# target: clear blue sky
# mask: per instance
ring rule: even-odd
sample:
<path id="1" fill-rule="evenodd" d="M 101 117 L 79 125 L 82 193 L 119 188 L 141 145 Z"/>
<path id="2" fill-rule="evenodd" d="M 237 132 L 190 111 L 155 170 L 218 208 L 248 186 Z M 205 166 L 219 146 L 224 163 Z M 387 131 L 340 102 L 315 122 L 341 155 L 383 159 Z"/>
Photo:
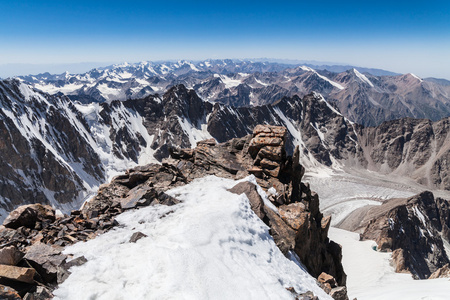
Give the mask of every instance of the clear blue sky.
<path id="1" fill-rule="evenodd" d="M 411 72 L 423 77 L 433 76 L 450 79 L 450 1 L 384 1 L 322 1 L 318 0 L 298 1 L 86 1 L 12 1 L 0 0 L 0 64 L 16 63 L 35 64 L 60 64 L 86 62 L 107 63 L 128 61 L 133 62 L 145 60 L 226 58 L 254 58 L 263 57 L 326 61 L 381 68 L 403 73 Z"/>

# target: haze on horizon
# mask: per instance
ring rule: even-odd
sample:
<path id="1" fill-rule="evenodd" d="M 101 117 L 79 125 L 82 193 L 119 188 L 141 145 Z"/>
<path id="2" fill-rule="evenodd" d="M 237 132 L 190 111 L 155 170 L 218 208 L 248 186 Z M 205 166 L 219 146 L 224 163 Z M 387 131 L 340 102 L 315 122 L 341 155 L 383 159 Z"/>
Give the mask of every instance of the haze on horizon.
<path id="1" fill-rule="evenodd" d="M 290 1 L 286 3 L 274 3 L 270 1 L 234 1 L 220 2 L 198 1 L 167 1 L 163 3 L 154 1 L 32 1 L 0 2 L 0 77 L 51 72 L 63 72 L 57 67 L 68 66 L 70 72 L 80 72 L 114 63 L 181 59 L 194 60 L 232 58 L 257 58 L 264 57 L 282 59 L 323 61 L 365 67 L 378 68 L 400 73 L 413 73 L 421 77 L 450 78 L 450 2 L 441 0 L 423 1 L 390 1 L 382 0 L 375 3 L 359 1 L 315 1 Z"/>

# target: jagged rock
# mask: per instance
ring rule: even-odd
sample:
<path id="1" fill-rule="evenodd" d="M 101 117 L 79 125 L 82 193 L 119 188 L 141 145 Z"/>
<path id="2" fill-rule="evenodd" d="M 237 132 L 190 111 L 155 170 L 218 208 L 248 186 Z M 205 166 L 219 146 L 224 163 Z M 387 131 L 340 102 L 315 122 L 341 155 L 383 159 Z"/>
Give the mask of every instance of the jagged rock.
<path id="1" fill-rule="evenodd" d="M 58 249 L 49 245 L 41 243 L 38 243 L 31 246 L 25 254 L 24 259 L 29 262 L 31 266 L 33 266 L 40 275 L 45 282 L 51 282 L 55 280 L 58 272 L 58 267 L 63 263 L 67 256 L 60 253 L 62 249 Z"/>
<path id="2" fill-rule="evenodd" d="M 135 234 L 134 232 L 130 238 L 129 242 L 131 243 L 135 243 L 140 239 L 146 237 L 147 237 L 147 235 L 142 233 L 143 232 L 135 232 Z"/>
<path id="3" fill-rule="evenodd" d="M 450 241 L 450 201 L 440 198 L 436 198 L 436 204 L 438 211 L 440 221 L 441 225 L 441 230 L 443 237 L 447 239 L 447 241 Z"/>
<path id="4" fill-rule="evenodd" d="M 16 281 L 27 283 L 32 283 L 34 282 L 33 278 L 35 274 L 36 270 L 32 268 L 26 268 L 7 265 L 0 265 L 0 278 L 3 278 Z"/>
<path id="5" fill-rule="evenodd" d="M 34 291 L 31 291 L 24 296 L 23 300 L 48 300 L 53 299 L 54 295 L 52 293 L 48 288 L 41 286 L 37 286 Z"/>
<path id="6" fill-rule="evenodd" d="M 347 290 L 345 286 L 338 286 L 340 287 L 336 287 L 331 290 L 330 295 L 334 300 L 347 300 L 349 299 L 347 295 Z"/>
<path id="7" fill-rule="evenodd" d="M 266 215 L 263 201 L 258 193 L 255 185 L 247 181 L 239 183 L 229 190 L 231 192 L 237 194 L 245 194 L 249 200 L 252 209 L 259 218 L 263 220 L 264 219 Z"/>
<path id="8" fill-rule="evenodd" d="M 331 288 L 333 288 L 337 287 L 337 283 L 334 277 L 324 272 L 323 272 L 319 275 L 318 280 L 318 282 L 321 283 L 325 284 L 329 284 Z"/>
<path id="9" fill-rule="evenodd" d="M 205 145 L 210 146 L 215 146 L 217 143 L 215 139 L 213 138 L 209 139 L 208 139 L 200 141 L 197 142 L 197 146 Z"/>
<path id="10" fill-rule="evenodd" d="M 320 299 L 316 296 L 315 296 L 313 292 L 309 291 L 308 292 L 300 294 L 296 297 L 296 300 L 318 300 Z"/>
<path id="11" fill-rule="evenodd" d="M 55 221 L 55 211 L 51 206 L 39 204 L 31 204 L 22 206 L 21 206 L 10 213 L 3 223 L 3 226 L 16 229 L 22 226 L 30 228 L 34 228 L 36 221 L 43 221 L 47 220 L 50 221 Z"/>
<path id="12" fill-rule="evenodd" d="M 310 216 L 310 212 L 306 212 L 306 206 L 300 202 L 296 202 L 298 203 L 293 203 L 289 205 L 283 205 L 279 207 L 279 213 L 282 218 L 289 226 L 295 230 L 299 231 L 304 226 L 308 226 Z"/>
<path id="13" fill-rule="evenodd" d="M 22 299 L 18 293 L 17 291 L 10 287 L 6 286 L 0 284 L 0 299 L 5 300 L 22 300 Z"/>
<path id="14" fill-rule="evenodd" d="M 15 246 L 9 246 L 0 249 L 0 264 L 6 265 L 10 265 L 15 266 L 22 259 L 23 255 Z"/>
<path id="15" fill-rule="evenodd" d="M 328 239 L 327 235 L 330 224 L 330 218 L 324 218 L 319 209 L 319 200 L 318 195 L 310 190 L 308 185 L 301 182 L 305 170 L 299 163 L 300 150 L 297 146 L 292 157 L 286 156 L 286 128 L 278 126 L 262 125 L 256 127 L 252 135 L 215 145 L 202 144 L 194 149 L 194 161 L 179 159 L 165 162 L 180 167 L 181 172 L 190 180 L 210 174 L 234 179 L 245 174 L 245 170 L 256 175 L 258 184 L 264 189 L 275 191 L 269 198 L 278 208 L 279 214 L 266 206 L 249 182 L 239 184 L 232 189 L 237 193 L 246 193 L 256 214 L 270 227 L 270 232 L 275 242 L 282 252 L 286 254 L 290 251 L 296 252 L 311 274 L 316 277 L 325 272 L 333 275 L 340 285 L 345 285 L 346 277 L 341 262 L 342 256 L 340 246 Z M 276 173 L 270 173 L 269 169 L 276 165 Z M 223 164 L 225 159 L 229 165 Z"/>
<path id="16" fill-rule="evenodd" d="M 146 186 L 144 187 L 136 187 L 129 191 L 127 197 L 120 200 L 121 208 L 123 209 L 127 209 L 134 208 L 138 206 L 148 206 L 154 199 L 157 194 L 156 190 L 155 189 L 151 187 Z"/>
<path id="17" fill-rule="evenodd" d="M 432 192 L 425 191 L 418 195 L 405 199 L 392 199 L 379 206 L 369 209 L 361 223 L 364 230 L 361 236 L 361 240 L 376 240 L 378 251 L 393 251 L 392 259 L 397 272 L 410 272 L 416 278 L 424 279 L 429 277 L 432 273 L 450 262 L 446 254 L 441 236 L 438 231 L 441 225 L 438 208 Z"/>
<path id="18" fill-rule="evenodd" d="M 444 278 L 450 278 L 450 264 L 447 264 L 445 265 L 434 272 L 429 278 L 429 279 Z"/>
<path id="19" fill-rule="evenodd" d="M 57 283 L 60 284 L 66 280 L 71 273 L 69 269 L 74 266 L 80 266 L 87 262 L 87 260 L 84 256 L 80 256 L 67 262 L 65 261 L 59 266 L 57 274 Z"/>

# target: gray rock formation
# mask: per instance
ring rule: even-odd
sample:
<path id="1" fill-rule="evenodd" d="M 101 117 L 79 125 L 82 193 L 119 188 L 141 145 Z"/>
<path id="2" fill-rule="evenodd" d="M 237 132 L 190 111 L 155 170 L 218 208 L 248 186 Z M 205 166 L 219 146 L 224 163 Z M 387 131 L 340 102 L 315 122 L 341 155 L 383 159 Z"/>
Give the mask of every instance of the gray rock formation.
<path id="1" fill-rule="evenodd" d="M 416 278 L 422 279 L 427 278 L 438 269 L 449 263 L 449 259 L 445 251 L 442 239 L 439 233 L 442 229 L 440 212 L 436 204 L 439 200 L 434 199 L 432 192 L 425 192 L 407 199 L 392 199 L 379 206 L 372 207 L 367 213 L 360 226 L 365 229 L 361 235 L 361 239 L 366 240 L 376 240 L 378 251 L 393 251 L 392 259 L 395 268 L 397 272 L 409 272 Z"/>

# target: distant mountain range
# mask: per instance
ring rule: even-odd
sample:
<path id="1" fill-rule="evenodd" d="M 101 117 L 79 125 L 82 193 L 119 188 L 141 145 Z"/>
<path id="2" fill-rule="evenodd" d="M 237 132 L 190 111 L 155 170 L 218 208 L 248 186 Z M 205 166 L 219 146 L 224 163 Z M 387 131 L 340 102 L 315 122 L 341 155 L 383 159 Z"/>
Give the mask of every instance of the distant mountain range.
<path id="1" fill-rule="evenodd" d="M 356 68 L 349 66 L 298 66 L 276 62 L 259 62 L 240 60 L 209 60 L 195 63 L 187 61 L 154 63 L 144 62 L 133 64 L 126 63 L 102 68 L 97 68 L 82 74 L 73 74 L 65 73 L 56 75 L 48 73 L 18 77 L 23 81 L 42 91 L 52 94 L 60 93 L 82 103 L 101 102 L 142 98 L 149 95 L 162 94 L 174 85 L 181 84 L 196 91 L 201 98 L 212 103 L 224 103 L 235 107 L 246 106 L 256 106 L 274 103 L 283 97 L 297 95 L 301 97 L 311 92 L 319 92 L 348 118 L 353 121 L 368 126 L 375 126 L 384 121 L 405 117 L 426 118 L 436 121 L 444 117 L 450 116 L 450 82 L 440 79 L 422 79 L 412 74 L 399 75 L 378 69 Z"/>

